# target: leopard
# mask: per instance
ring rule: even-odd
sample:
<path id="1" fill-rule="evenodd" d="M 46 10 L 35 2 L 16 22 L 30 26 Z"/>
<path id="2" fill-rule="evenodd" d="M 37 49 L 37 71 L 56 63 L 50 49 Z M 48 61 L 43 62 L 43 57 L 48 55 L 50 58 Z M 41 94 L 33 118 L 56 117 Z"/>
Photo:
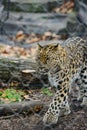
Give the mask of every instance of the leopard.
<path id="1" fill-rule="evenodd" d="M 87 41 L 80 37 L 72 37 L 65 40 L 65 41 L 52 44 L 48 44 L 43 46 L 39 44 L 38 45 L 37 54 L 37 58 L 36 58 L 38 69 L 36 70 L 40 73 L 45 73 L 48 75 L 48 79 L 51 86 L 56 88 L 56 91 L 51 103 L 50 102 L 49 107 L 43 118 L 43 121 L 45 125 L 48 125 L 57 124 L 58 121 L 60 116 L 63 115 L 67 115 L 71 113 L 71 111 L 69 101 L 69 95 L 71 91 L 72 87 L 71 88 L 72 81 L 77 80 L 77 84 L 79 89 L 79 93 L 77 98 L 78 102 L 80 100 L 82 100 L 81 105 L 86 105 L 87 107 Z"/>

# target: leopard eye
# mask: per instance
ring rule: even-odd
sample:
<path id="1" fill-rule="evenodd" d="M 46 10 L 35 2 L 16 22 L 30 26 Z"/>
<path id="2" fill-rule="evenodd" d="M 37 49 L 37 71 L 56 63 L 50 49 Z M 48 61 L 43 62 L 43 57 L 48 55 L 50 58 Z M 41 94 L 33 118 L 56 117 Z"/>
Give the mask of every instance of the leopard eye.
<path id="1" fill-rule="evenodd" d="M 48 56 L 46 59 L 49 60 Z"/>

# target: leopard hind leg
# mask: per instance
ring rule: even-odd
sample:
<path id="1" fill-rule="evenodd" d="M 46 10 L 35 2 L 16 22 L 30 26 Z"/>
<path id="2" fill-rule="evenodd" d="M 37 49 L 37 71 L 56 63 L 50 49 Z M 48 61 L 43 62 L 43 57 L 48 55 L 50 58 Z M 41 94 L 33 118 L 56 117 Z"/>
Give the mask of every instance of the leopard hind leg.
<path id="1" fill-rule="evenodd" d="M 79 89 L 78 100 L 80 100 L 81 98 L 82 102 L 81 105 L 83 105 L 87 106 L 87 67 L 85 67 L 81 70 L 80 75 L 80 79 L 79 79 L 77 84 L 78 84 Z"/>

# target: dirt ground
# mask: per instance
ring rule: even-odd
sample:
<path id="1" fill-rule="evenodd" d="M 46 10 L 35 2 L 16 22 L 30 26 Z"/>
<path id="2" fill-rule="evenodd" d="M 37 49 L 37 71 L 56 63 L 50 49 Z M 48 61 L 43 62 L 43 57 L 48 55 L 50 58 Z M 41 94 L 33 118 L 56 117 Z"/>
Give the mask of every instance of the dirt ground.
<path id="1" fill-rule="evenodd" d="M 0 130 L 87 130 L 87 108 L 78 108 L 75 104 L 72 108 L 72 113 L 70 115 L 62 117 L 60 117 L 57 125 L 48 127 L 44 126 L 41 120 L 42 120 L 42 116 L 38 114 L 32 114 L 28 116 L 24 117 L 23 115 L 19 115 L 18 117 L 12 117 L 9 119 L 4 119 L 0 120 Z"/>
<path id="2" fill-rule="evenodd" d="M 76 91 L 76 89 L 74 93 L 74 91 L 72 92 L 70 98 L 71 96 L 71 106 L 70 104 L 71 108 L 71 112 L 70 114 L 66 116 L 60 117 L 58 123 L 54 126 L 49 126 L 49 127 L 44 125 L 42 121 L 42 118 L 47 108 L 46 107 L 44 108 L 38 113 L 24 114 L 15 114 L 15 116 L 11 116 L 9 119 L 9 117 L 5 119 L 4 117 L 0 118 L 0 130 L 87 130 L 87 107 L 81 107 L 80 104 L 81 103 L 76 100 L 77 95 Z M 39 90 L 37 93 L 37 97 L 39 97 L 42 102 L 46 102 L 48 104 L 52 99 L 53 98 L 46 95 L 41 94 L 41 93 Z"/>

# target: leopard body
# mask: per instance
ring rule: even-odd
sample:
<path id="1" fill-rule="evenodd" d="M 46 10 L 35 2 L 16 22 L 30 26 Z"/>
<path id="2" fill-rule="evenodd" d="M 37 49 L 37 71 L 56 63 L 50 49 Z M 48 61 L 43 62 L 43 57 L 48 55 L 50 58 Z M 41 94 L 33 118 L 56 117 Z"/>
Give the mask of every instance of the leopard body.
<path id="1" fill-rule="evenodd" d="M 82 39 L 79 37 L 72 37 L 74 38 L 69 38 L 69 39 L 62 43 L 45 45 L 45 46 L 38 45 L 37 58 L 37 67 L 39 72 L 45 72 L 48 74 L 48 78 L 51 85 L 51 86 L 56 88 L 56 93 L 54 97 L 53 96 L 53 101 L 51 102 L 49 107 L 48 110 L 44 116 L 43 120 L 45 124 L 51 125 L 52 124 L 56 124 L 60 115 L 62 114 L 66 115 L 70 113 L 70 107 L 68 101 L 69 95 L 71 88 L 71 81 L 76 79 L 76 78 L 78 79 L 77 82 L 79 89 L 79 93 L 78 100 L 82 99 L 82 104 L 80 105 L 87 105 L 87 42 Z"/>

